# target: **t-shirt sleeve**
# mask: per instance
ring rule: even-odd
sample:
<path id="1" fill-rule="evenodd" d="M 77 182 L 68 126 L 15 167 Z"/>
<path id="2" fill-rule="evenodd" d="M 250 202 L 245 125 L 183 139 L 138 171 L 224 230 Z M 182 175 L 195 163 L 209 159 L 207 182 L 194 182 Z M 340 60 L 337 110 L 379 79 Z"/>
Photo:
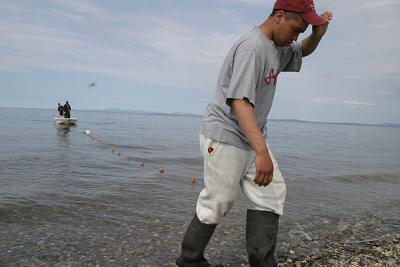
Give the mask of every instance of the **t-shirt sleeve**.
<path id="1" fill-rule="evenodd" d="M 230 106 L 233 99 L 247 99 L 255 107 L 255 95 L 258 78 L 258 71 L 260 67 L 260 62 L 256 55 L 256 51 L 253 49 L 250 50 L 242 51 L 235 56 L 233 62 L 232 73 L 229 85 L 227 96 L 226 103 Z"/>
<path id="2" fill-rule="evenodd" d="M 282 51 L 280 57 L 280 70 L 278 71 L 289 72 L 299 72 L 301 68 L 302 60 L 302 56 L 301 43 L 296 41 L 289 46 L 282 48 Z"/>

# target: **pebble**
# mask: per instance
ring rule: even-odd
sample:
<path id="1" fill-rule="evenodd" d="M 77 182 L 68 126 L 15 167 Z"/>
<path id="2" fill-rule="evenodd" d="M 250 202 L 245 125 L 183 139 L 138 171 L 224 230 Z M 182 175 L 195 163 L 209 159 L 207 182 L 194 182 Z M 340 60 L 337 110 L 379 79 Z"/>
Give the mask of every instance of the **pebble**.
<path id="1" fill-rule="evenodd" d="M 321 219 L 321 222 L 316 221 L 314 225 L 320 225 L 320 227 L 310 226 L 310 230 L 306 227 L 301 231 L 297 230 L 281 231 L 279 238 L 283 240 L 278 246 L 279 266 L 284 267 L 289 267 L 298 266 L 297 262 L 301 262 L 299 266 L 328 266 L 330 267 L 353 266 L 395 267 L 400 266 L 400 253 L 399 234 L 395 233 L 390 222 L 385 223 L 374 216 L 373 218 L 364 218 L 364 220 L 359 220 L 357 225 L 350 220 L 346 219 L 341 220 L 335 224 L 331 222 L 323 224 L 328 219 Z M 315 238 L 311 241 L 305 239 L 301 232 L 308 232 Z"/>

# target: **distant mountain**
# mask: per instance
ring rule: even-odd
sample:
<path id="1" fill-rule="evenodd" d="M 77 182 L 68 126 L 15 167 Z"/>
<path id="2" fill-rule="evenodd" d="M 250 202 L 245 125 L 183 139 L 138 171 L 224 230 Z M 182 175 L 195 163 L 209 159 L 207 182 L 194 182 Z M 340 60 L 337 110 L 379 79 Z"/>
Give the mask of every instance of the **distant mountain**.
<path id="1" fill-rule="evenodd" d="M 196 117 L 200 117 L 201 115 L 189 113 L 179 112 L 175 112 L 171 113 L 163 112 L 149 111 L 137 110 L 125 109 L 127 110 L 116 108 L 110 108 L 101 110 L 100 111 L 116 113 L 127 113 L 138 114 L 155 115 L 174 116 L 179 116 Z"/>
<path id="2" fill-rule="evenodd" d="M 383 123 L 382 126 L 389 127 L 400 127 L 400 123 Z"/>
<path id="3" fill-rule="evenodd" d="M 269 119 L 269 121 L 282 121 L 289 122 L 306 123 L 324 124 L 332 124 L 349 125 L 360 125 L 375 126 L 379 126 L 381 125 L 373 124 L 360 123 L 344 122 L 331 122 L 315 121 L 311 121 L 295 119 Z"/>
<path id="4" fill-rule="evenodd" d="M 348 125 L 356 125 L 371 126 L 390 127 L 400 127 L 400 123 L 392 123 L 374 124 L 362 123 L 344 122 L 326 122 L 310 121 L 295 119 L 269 119 L 269 121 L 282 121 L 291 122 L 306 123 L 329 124 Z"/>

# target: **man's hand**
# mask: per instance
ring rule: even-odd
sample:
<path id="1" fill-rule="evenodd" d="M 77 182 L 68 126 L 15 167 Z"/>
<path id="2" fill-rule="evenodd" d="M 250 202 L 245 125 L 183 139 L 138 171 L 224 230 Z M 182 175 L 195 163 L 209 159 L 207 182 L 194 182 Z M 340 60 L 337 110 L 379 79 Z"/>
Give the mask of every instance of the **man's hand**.
<path id="1" fill-rule="evenodd" d="M 257 185 L 262 186 L 267 186 L 272 180 L 274 167 L 271 159 L 269 154 L 265 139 L 260 130 L 258 125 L 257 125 L 255 112 L 253 106 L 246 100 L 233 99 L 232 103 L 232 107 L 236 115 L 239 125 L 250 144 L 254 150 L 256 154 L 256 175 L 254 181 Z"/>
<path id="2" fill-rule="evenodd" d="M 268 152 L 268 150 L 267 150 L 263 152 L 257 152 L 256 155 L 256 175 L 254 181 L 257 185 L 262 186 L 267 186 L 272 180 L 274 167 L 272 161 Z"/>
<path id="3" fill-rule="evenodd" d="M 313 34 L 317 35 L 318 37 L 322 37 L 326 33 L 329 23 L 332 19 L 332 13 L 328 11 L 327 11 L 320 15 L 320 17 L 322 17 L 326 22 L 326 23 L 321 25 L 315 26 L 312 27 L 312 30 Z"/>
<path id="4" fill-rule="evenodd" d="M 314 51 L 317 47 L 321 39 L 325 34 L 327 30 L 329 23 L 332 19 L 332 13 L 328 11 L 325 11 L 321 16 L 326 22 L 327 23 L 317 26 L 313 26 L 312 29 L 312 34 L 302 41 L 302 48 L 301 46 L 302 52 L 302 56 L 305 57 L 309 55 L 314 52 Z"/>

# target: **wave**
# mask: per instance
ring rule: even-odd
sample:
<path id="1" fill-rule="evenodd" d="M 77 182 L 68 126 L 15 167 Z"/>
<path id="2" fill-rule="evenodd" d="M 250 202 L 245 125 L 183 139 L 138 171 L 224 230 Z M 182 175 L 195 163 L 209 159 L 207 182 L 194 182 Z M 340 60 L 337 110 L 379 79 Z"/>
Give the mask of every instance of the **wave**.
<path id="1" fill-rule="evenodd" d="M 341 183 L 361 184 L 366 183 L 387 183 L 400 184 L 400 173 L 396 174 L 391 174 L 375 173 L 377 174 L 372 174 L 352 175 L 336 176 L 325 178 L 323 179 L 325 180 L 327 179 L 333 181 Z"/>

